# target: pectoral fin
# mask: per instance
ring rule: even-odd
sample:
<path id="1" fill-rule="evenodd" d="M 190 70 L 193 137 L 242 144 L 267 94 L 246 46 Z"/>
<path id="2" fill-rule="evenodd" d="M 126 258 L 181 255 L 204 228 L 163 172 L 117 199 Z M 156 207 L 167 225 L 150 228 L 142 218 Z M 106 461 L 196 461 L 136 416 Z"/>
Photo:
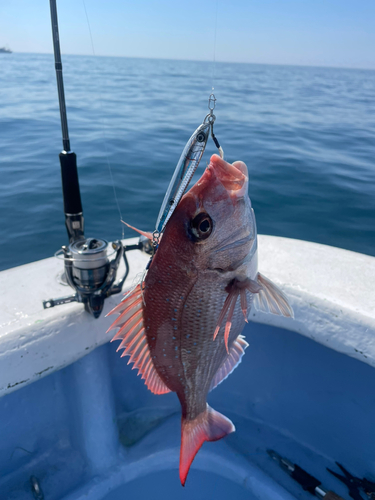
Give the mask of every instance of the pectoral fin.
<path id="1" fill-rule="evenodd" d="M 256 309 L 260 311 L 294 318 L 294 314 L 286 296 L 273 282 L 258 272 L 257 281 L 261 288 L 260 288 L 259 292 L 254 295 L 253 302 Z"/>
<path id="2" fill-rule="evenodd" d="M 234 279 L 227 285 L 226 290 L 228 294 L 219 316 L 213 339 L 215 340 L 218 333 L 226 318 L 224 334 L 225 345 L 228 355 L 229 353 L 228 340 L 232 324 L 232 320 L 238 298 L 240 297 L 240 302 L 245 321 L 247 322 L 248 311 L 251 306 L 251 295 L 246 294 L 246 290 L 252 294 L 257 293 L 261 290 L 261 285 L 248 278 L 244 280 Z"/>
<path id="3" fill-rule="evenodd" d="M 240 297 L 240 304 L 246 322 L 251 305 L 254 303 L 255 308 L 260 311 L 294 318 L 294 314 L 286 296 L 274 283 L 258 272 L 256 281 L 249 278 L 243 280 L 235 279 L 230 282 L 226 288 L 228 295 L 219 316 L 213 338 L 215 340 L 225 320 L 224 338 L 226 349 L 228 354 L 230 353 L 228 345 L 229 336 L 232 324 L 232 320 L 237 301 Z"/>

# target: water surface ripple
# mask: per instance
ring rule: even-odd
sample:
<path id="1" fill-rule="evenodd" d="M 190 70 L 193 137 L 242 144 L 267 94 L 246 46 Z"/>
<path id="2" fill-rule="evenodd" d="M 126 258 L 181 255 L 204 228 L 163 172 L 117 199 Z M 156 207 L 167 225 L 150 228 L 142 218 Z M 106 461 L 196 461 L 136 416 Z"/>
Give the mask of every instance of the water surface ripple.
<path id="1" fill-rule="evenodd" d="M 318 242 L 375 255 L 375 71 L 217 63 L 215 71 L 216 115 L 216 133 L 229 161 L 241 159 L 247 163 L 250 173 L 249 193 L 256 213 L 259 232 Z M 77 56 L 63 56 L 68 118 L 72 149 L 77 153 L 87 235 L 113 240 L 122 234 L 107 163 L 111 165 L 123 218 L 141 229 L 153 229 L 161 202 L 173 170 L 186 141 L 205 115 L 212 82 L 211 63 L 197 62 Z M 51 256 L 67 240 L 64 224 L 58 154 L 62 147 L 53 55 L 29 54 L 0 55 L 0 270 Z M 210 141 L 199 171 L 200 174 L 215 149 Z M 133 236 L 127 228 L 124 236 Z"/>

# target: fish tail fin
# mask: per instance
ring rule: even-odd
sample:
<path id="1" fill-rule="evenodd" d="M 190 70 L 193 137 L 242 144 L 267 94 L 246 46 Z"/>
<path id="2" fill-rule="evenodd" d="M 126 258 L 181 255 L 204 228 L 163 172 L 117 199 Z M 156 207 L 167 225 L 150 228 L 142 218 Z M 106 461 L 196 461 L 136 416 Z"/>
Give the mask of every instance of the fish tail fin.
<path id="1" fill-rule="evenodd" d="M 182 417 L 181 439 L 180 462 L 180 477 L 181 483 L 184 487 L 192 461 L 205 441 L 216 441 L 235 431 L 233 423 L 226 417 L 213 409 L 208 404 L 206 410 L 200 414 L 193 420 L 187 420 Z"/>

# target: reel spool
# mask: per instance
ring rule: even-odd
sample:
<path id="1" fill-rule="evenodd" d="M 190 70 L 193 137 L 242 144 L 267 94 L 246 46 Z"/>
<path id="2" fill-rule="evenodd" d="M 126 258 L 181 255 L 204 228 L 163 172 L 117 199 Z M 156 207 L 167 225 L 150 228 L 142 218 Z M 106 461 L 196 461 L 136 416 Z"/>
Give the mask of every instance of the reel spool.
<path id="1" fill-rule="evenodd" d="M 79 240 L 70 245 L 67 253 L 66 251 L 66 259 L 69 252 L 72 259 L 71 273 L 70 280 L 74 285 L 82 288 L 95 289 L 100 288 L 106 277 L 109 265 L 107 253 L 108 242 L 104 240 L 93 238 L 88 238 L 83 240 Z"/>

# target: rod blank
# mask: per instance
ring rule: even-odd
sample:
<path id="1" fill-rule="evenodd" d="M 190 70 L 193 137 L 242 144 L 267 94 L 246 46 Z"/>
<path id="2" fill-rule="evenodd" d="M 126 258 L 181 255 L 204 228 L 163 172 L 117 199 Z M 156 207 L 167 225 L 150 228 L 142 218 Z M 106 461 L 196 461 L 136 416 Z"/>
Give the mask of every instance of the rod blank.
<path id="1" fill-rule="evenodd" d="M 61 122 L 63 146 L 63 150 L 67 153 L 70 152 L 70 144 L 68 128 L 66 108 L 65 99 L 63 79 L 60 45 L 57 13 L 56 0 L 50 0 L 51 21 L 55 63 L 59 103 Z"/>

